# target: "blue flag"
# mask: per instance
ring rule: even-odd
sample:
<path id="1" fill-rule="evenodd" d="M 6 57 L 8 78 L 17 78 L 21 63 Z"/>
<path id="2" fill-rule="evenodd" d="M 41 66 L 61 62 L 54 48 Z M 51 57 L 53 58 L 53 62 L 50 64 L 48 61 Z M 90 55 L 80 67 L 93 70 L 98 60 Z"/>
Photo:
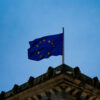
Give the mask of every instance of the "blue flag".
<path id="1" fill-rule="evenodd" d="M 30 46 L 30 48 L 28 50 L 28 57 L 29 59 L 38 61 L 45 58 L 49 58 L 51 56 L 55 56 L 62 55 L 63 41 L 63 33 L 60 34 L 47 36 L 40 38 L 34 40 L 29 42 Z"/>

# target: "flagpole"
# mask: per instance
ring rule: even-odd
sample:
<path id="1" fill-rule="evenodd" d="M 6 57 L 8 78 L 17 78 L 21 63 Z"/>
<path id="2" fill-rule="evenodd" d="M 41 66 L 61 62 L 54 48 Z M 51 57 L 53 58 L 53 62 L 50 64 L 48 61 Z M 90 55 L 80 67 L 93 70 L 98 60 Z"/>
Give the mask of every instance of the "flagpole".
<path id="1" fill-rule="evenodd" d="M 62 53 L 62 64 L 64 64 L 64 27 L 62 28 L 63 38 L 63 42 Z"/>

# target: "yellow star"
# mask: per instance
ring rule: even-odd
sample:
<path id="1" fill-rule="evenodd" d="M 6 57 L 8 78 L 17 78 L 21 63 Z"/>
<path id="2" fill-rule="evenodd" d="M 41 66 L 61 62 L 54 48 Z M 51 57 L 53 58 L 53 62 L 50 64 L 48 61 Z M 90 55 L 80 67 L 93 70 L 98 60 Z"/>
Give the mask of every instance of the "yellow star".
<path id="1" fill-rule="evenodd" d="M 39 45 L 36 45 L 36 47 L 39 47 Z"/>
<path id="2" fill-rule="evenodd" d="M 52 45 L 54 44 L 52 43 L 51 43 Z"/>
<path id="3" fill-rule="evenodd" d="M 52 41 L 48 40 L 48 44 L 49 43 Z"/>
<path id="4" fill-rule="evenodd" d="M 51 52 L 48 52 L 48 56 L 50 53 Z"/>
<path id="5" fill-rule="evenodd" d="M 43 43 L 44 42 L 47 40 L 43 39 Z"/>
<path id="6" fill-rule="evenodd" d="M 52 43 L 54 42 L 51 43 L 52 47 L 54 47 L 56 46 Z"/>
<path id="7" fill-rule="evenodd" d="M 40 59 L 41 58 L 44 56 L 40 55 Z"/>
<path id="8" fill-rule="evenodd" d="M 39 50 L 37 53 L 38 54 L 40 54 Z"/>
<path id="9" fill-rule="evenodd" d="M 52 47 L 55 47 L 53 44 Z"/>
<path id="10" fill-rule="evenodd" d="M 35 51 L 38 52 L 38 50 Z"/>
<path id="11" fill-rule="evenodd" d="M 38 42 L 41 43 L 41 41 Z"/>

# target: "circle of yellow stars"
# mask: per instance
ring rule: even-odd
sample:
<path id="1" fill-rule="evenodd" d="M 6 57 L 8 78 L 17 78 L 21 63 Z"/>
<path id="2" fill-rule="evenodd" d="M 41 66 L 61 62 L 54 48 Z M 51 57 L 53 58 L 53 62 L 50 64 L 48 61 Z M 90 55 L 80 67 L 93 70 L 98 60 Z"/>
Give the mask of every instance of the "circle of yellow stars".
<path id="1" fill-rule="evenodd" d="M 40 43 L 36 45 L 37 49 L 39 46 L 39 44 L 43 43 L 41 42 L 46 42 L 46 39 L 44 39 L 38 42 Z M 47 41 L 50 45 L 50 42 L 53 48 L 55 47 L 54 43 L 49 40 Z M 40 55 L 40 51 L 36 50 L 37 54 L 41 56 L 39 57 L 42 58 L 44 56 Z M 50 52 L 47 52 L 48 55 L 50 55 Z"/>

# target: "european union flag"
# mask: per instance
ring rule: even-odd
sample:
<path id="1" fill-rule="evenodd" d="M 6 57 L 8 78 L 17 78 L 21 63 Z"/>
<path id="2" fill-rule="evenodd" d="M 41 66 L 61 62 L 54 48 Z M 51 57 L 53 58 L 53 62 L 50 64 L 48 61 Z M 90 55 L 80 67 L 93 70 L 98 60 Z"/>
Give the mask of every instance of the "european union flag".
<path id="1" fill-rule="evenodd" d="M 63 41 L 63 33 L 59 33 L 61 34 L 47 36 L 40 38 L 34 40 L 29 42 L 30 46 L 30 48 L 28 50 L 28 57 L 29 59 L 38 61 L 42 59 L 47 58 L 51 56 L 53 56 L 62 55 Z"/>

